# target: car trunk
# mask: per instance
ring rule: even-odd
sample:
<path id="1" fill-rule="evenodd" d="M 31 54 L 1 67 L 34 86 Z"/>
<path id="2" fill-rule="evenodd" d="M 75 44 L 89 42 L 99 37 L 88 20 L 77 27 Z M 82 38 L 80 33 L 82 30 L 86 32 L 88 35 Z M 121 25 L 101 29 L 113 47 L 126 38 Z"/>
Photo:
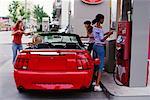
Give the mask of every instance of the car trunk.
<path id="1" fill-rule="evenodd" d="M 28 59 L 28 61 L 26 65 L 21 64 L 23 65 L 22 66 L 27 66 L 29 71 L 52 71 L 56 72 L 67 71 L 75 71 L 79 70 L 86 69 L 90 66 L 90 60 L 91 62 L 90 56 L 89 56 L 87 51 L 83 50 L 23 50 L 18 57 L 16 63 L 16 67 L 18 63 L 19 58 L 20 59 Z M 21 65 L 18 67 L 21 68 Z"/>

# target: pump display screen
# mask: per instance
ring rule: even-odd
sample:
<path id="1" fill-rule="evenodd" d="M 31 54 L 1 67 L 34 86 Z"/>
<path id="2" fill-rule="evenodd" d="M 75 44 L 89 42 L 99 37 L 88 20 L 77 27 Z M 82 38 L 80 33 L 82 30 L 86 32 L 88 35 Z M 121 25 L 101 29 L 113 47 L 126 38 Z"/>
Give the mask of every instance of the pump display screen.
<path id="1" fill-rule="evenodd" d="M 117 41 L 117 43 L 122 43 L 123 41 L 123 37 L 122 36 L 118 36 Z"/>

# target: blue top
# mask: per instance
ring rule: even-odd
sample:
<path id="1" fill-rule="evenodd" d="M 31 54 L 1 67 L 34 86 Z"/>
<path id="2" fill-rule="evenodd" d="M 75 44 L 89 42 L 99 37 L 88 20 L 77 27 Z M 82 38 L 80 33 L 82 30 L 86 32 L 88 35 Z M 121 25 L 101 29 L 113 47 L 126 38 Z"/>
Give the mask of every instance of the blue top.
<path id="1" fill-rule="evenodd" d="M 106 43 L 101 41 L 103 38 L 104 40 L 104 33 L 103 29 L 95 27 L 93 27 L 93 33 L 92 33 L 94 37 L 94 41 L 96 45 L 98 45 L 102 46 Z"/>

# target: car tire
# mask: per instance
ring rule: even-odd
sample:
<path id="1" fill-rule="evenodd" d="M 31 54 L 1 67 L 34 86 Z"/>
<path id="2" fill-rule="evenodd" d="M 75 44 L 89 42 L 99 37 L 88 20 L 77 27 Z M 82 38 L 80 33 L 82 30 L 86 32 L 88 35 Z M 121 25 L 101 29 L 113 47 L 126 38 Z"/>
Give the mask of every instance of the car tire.
<path id="1" fill-rule="evenodd" d="M 22 87 L 18 87 L 17 89 L 19 93 L 24 93 L 25 91 L 26 90 Z"/>
<path id="2" fill-rule="evenodd" d="M 92 81 L 90 85 L 88 88 L 83 89 L 83 92 L 90 92 L 94 90 L 94 86 L 92 85 Z"/>
<path id="3" fill-rule="evenodd" d="M 93 91 L 94 87 L 92 84 L 92 81 L 90 85 L 88 89 L 87 87 L 87 91 Z"/>

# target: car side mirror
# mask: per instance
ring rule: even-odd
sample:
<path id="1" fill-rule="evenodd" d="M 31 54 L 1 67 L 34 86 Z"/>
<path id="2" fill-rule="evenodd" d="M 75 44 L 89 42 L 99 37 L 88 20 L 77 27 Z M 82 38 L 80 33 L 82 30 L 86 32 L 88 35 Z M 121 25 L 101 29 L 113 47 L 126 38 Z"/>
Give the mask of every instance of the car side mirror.
<path id="1" fill-rule="evenodd" d="M 99 58 L 95 58 L 94 60 L 94 64 L 97 65 L 101 64 L 100 63 L 100 59 Z"/>

